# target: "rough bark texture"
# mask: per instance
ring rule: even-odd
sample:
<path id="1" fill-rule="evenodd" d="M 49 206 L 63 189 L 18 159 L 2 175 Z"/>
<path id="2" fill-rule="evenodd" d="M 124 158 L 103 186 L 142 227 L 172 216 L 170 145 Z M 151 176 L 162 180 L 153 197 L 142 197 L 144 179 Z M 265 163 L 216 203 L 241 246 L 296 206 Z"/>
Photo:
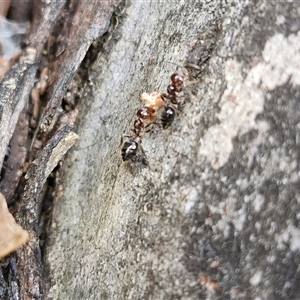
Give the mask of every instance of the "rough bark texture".
<path id="1" fill-rule="evenodd" d="M 78 128 L 79 140 L 65 162 L 65 172 L 55 203 L 49 242 L 46 253 L 50 282 L 46 299 L 297 299 L 299 292 L 299 251 L 300 247 L 299 210 L 299 128 L 300 43 L 299 2 L 235 1 L 132 1 L 118 20 L 120 24 L 108 51 L 99 52 L 99 58 L 88 74 L 94 91 L 82 99 L 81 123 Z M 197 78 L 198 82 L 186 88 L 188 96 L 181 99 L 183 106 L 170 129 L 145 134 L 142 144 L 149 162 L 149 167 L 140 169 L 134 164 L 122 163 L 120 155 L 120 141 L 122 133 L 130 133 L 137 108 L 141 106 L 139 95 L 145 91 L 165 91 L 176 64 L 181 65 L 187 60 L 203 69 Z M 86 101 L 93 102 L 88 109 L 85 105 Z"/>
<path id="2" fill-rule="evenodd" d="M 64 104 L 79 103 L 78 141 L 64 163 L 61 176 L 57 179 L 56 193 L 46 247 L 39 254 L 37 225 L 39 197 L 43 183 L 57 161 L 48 168 L 49 156 L 44 160 L 47 170 L 33 164 L 27 175 L 29 185 L 36 188 L 32 197 L 27 195 L 16 216 L 31 234 L 30 245 L 11 258 L 9 271 L 0 273 L 0 281 L 9 276 L 11 299 L 27 299 L 40 298 L 45 284 L 44 299 L 297 299 L 300 292 L 299 282 L 300 242 L 299 214 L 300 192 L 299 177 L 300 13 L 300 2 L 234 1 L 206 0 L 202 1 L 136 1 L 115 7 L 121 2 L 87 2 L 76 5 L 75 1 L 40 2 L 42 21 L 34 23 L 29 43 L 40 55 L 46 32 L 60 26 L 62 35 L 57 38 L 50 62 L 50 85 L 45 97 L 48 102 L 40 123 L 41 131 L 53 131 L 65 91 Z M 171 127 L 163 131 L 159 126 L 153 131 L 144 134 L 142 144 L 150 166 L 141 168 L 138 163 L 122 162 L 120 154 L 122 134 L 131 132 L 137 109 L 142 105 L 139 98 L 143 92 L 166 91 L 172 73 L 187 62 L 192 77 L 180 99 L 180 108 Z M 44 281 L 38 267 L 36 279 L 27 264 L 26 253 L 30 255 L 27 263 L 44 262 Z M 41 170 L 41 181 L 34 181 L 35 170 Z M 87 57 L 73 80 L 73 76 L 88 50 Z M 71 48 L 77 31 L 79 41 Z M 75 101 L 72 97 L 73 90 L 80 98 Z M 88 30 L 85 36 L 80 19 Z M 46 146 L 38 158 L 48 153 Z M 26 218 L 26 210 L 35 213 Z M 94 40 L 107 32 L 105 38 Z M 84 89 L 79 92 L 78 81 Z M 0 154 L 4 157 L 5 144 Z M 64 40 L 68 32 L 71 38 Z"/>
<path id="3" fill-rule="evenodd" d="M 17 220 L 28 232 L 30 237 L 29 242 L 15 253 L 0 262 L 0 299 L 41 299 L 43 295 L 44 281 L 42 277 L 42 263 L 41 248 L 45 234 L 43 228 L 48 216 L 43 215 L 46 209 L 42 200 L 51 198 L 51 191 L 47 197 L 46 190 L 50 191 L 48 184 L 44 186 L 50 174 L 76 140 L 76 134 L 71 130 L 77 115 L 76 109 L 71 112 L 70 103 L 65 103 L 63 108 L 61 104 L 69 84 L 85 56 L 91 44 L 108 30 L 112 14 L 118 1 L 98 1 L 80 2 L 75 1 L 59 1 L 37 2 L 33 14 L 33 23 L 26 40 L 27 47 L 19 62 L 8 73 L 0 84 L 0 92 L 2 96 L 0 104 L 0 124 L 1 128 L 0 163 L 6 158 L 2 169 L 0 189 L 8 196 L 11 202 L 19 201 L 12 210 Z M 23 119 L 27 119 L 33 109 L 29 130 L 21 132 Z M 39 67 L 40 81 L 35 85 L 36 72 Z M 36 117 L 41 120 L 36 128 Z M 17 186 L 19 194 L 14 198 Z M 27 116 L 20 117 L 22 110 Z M 34 89 L 30 99 L 29 94 L 33 87 Z M 27 170 L 26 176 L 20 177 Z M 29 105 L 31 109 L 23 109 Z M 24 11 L 24 18 L 28 11 Z M 13 7 L 11 14 L 15 11 Z"/>
<path id="4" fill-rule="evenodd" d="M 36 72 L 37 66 L 33 64 L 35 60 L 35 49 L 30 49 L 29 53 L 23 57 L 25 60 L 17 64 L 12 68 L 1 82 L 0 87 L 1 92 L 0 113 L 0 121 L 1 127 L 0 138 L 1 142 L 0 147 L 0 165 L 2 166 L 3 162 L 10 139 L 12 136 L 17 122 L 26 102 L 28 102 L 28 98 Z"/>

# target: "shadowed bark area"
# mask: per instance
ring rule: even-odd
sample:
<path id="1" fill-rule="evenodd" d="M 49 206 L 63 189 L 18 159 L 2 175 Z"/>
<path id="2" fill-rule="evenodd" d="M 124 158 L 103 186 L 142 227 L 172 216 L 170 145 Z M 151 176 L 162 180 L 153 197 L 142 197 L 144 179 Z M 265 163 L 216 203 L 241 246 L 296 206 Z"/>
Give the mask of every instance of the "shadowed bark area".
<path id="1" fill-rule="evenodd" d="M 0 287 L 0 299 L 41 299 L 44 293 L 44 282 L 48 279 L 42 278 L 43 268 L 43 260 L 41 249 L 45 235 L 44 229 L 49 218 L 49 204 L 51 207 L 51 191 L 54 186 L 48 183 L 51 179 L 51 174 L 70 147 L 75 143 L 77 136 L 73 131 L 73 127 L 77 114 L 74 102 L 62 105 L 63 97 L 66 93 L 68 86 L 86 55 L 92 43 L 108 31 L 109 26 L 113 12 L 120 1 L 93 1 L 87 2 L 69 1 L 37 2 L 32 13 L 32 22 L 30 31 L 25 39 L 26 49 L 20 59 L 6 75 L 0 86 L 2 97 L 0 105 L 1 145 L 0 146 L 0 161 L 2 166 L 0 189 L 4 194 L 17 221 L 29 234 L 29 242 L 24 246 L 1 262 Z M 29 13 L 31 2 L 25 2 L 29 4 L 22 14 L 15 6 L 14 1 L 10 14 L 20 20 Z M 80 89 L 80 79 L 75 86 Z"/>
<path id="2" fill-rule="evenodd" d="M 297 2 L 272 4 L 265 1 L 209 1 L 173 2 L 135 1 L 126 4 L 103 2 L 107 7 L 96 6 L 93 1 L 84 6 L 71 1 L 63 5 L 66 15 L 57 13 L 56 31 L 61 24 L 62 37 L 70 31 L 70 40 L 56 37 L 54 47 L 49 47 L 49 87 L 42 96 L 47 101 L 38 132 L 44 147 L 35 158 L 38 163 L 29 169 L 27 182 L 34 190 L 24 189 L 24 201 L 17 206 L 17 219 L 30 233 L 30 252 L 25 248 L 9 259 L 0 282 L 21 283 L 20 289 L 29 298 L 67 299 L 298 299 L 300 233 L 299 224 L 299 128 L 300 6 Z M 148 166 L 141 165 L 141 160 L 123 162 L 121 156 L 122 134 L 131 134 L 137 110 L 142 106 L 140 95 L 144 92 L 166 92 L 173 73 L 185 65 L 190 76 L 178 98 L 179 103 L 174 121 L 169 128 L 162 130 L 159 119 L 143 133 L 139 153 L 147 159 Z M 43 237 L 46 242 L 41 253 L 37 219 L 41 217 L 36 203 L 29 212 L 31 220 L 25 216 L 31 199 L 39 204 L 43 183 L 63 154 L 51 160 L 58 142 L 72 129 L 78 111 L 75 126 L 78 140 L 56 173 L 47 197 L 53 200 L 51 217 Z M 36 278 L 32 274 L 24 292 L 26 270 L 38 260 Z M 79 39 L 73 53 L 70 45 L 77 33 Z M 80 20 L 91 30 L 86 36 Z M 34 28 L 45 28 L 34 21 Z M 41 174 L 35 183 L 36 171 Z M 45 162 L 45 170 L 39 166 Z"/>

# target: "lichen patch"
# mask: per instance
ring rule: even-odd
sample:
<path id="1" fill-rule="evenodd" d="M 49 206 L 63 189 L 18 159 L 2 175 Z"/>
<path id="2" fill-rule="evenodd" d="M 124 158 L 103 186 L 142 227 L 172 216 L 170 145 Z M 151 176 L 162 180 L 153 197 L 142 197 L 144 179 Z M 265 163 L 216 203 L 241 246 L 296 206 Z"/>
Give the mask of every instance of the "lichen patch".
<path id="1" fill-rule="evenodd" d="M 242 75 L 242 64 L 235 60 L 231 59 L 227 60 L 225 64 L 225 78 L 227 83 L 227 87 L 220 100 L 220 110 L 218 116 L 219 123 L 209 128 L 207 132 L 201 140 L 200 155 L 206 156 L 214 169 L 218 169 L 224 166 L 227 162 L 233 149 L 233 139 L 239 134 L 244 134 L 253 129 L 257 129 L 256 122 L 256 116 L 264 111 L 264 95 L 267 91 L 271 91 L 283 85 L 289 81 L 295 86 L 300 86 L 300 32 L 296 35 L 291 35 L 287 37 L 281 34 L 276 34 L 268 40 L 262 53 L 262 61 L 256 62 L 250 70 L 244 79 Z"/>

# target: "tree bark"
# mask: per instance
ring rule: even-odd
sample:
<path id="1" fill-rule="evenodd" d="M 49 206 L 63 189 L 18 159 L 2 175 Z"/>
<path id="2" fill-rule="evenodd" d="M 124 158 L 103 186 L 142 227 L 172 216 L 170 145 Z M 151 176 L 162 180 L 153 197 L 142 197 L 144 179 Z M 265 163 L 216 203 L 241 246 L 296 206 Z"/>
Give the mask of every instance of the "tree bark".
<path id="1" fill-rule="evenodd" d="M 56 84 L 52 84 L 46 97 L 50 101 L 40 125 L 45 132 L 52 132 L 56 125 L 49 125 L 61 104 L 61 98 L 69 99 L 68 92 L 81 81 L 80 101 L 76 102 L 79 117 L 76 124 L 79 139 L 67 156 L 57 177 L 51 224 L 47 232 L 47 242 L 43 254 L 44 299 L 297 299 L 299 292 L 300 233 L 299 220 L 300 187 L 299 182 L 299 115 L 300 7 L 299 2 L 233 1 L 180 1 L 174 2 L 136 1 L 108 9 L 115 11 L 110 28 L 106 25 L 81 48 L 87 55 L 77 74 L 73 77 L 84 56 L 61 57 L 57 71 L 73 63 L 65 78 L 58 78 L 62 71 L 53 73 Z M 166 92 L 172 74 L 185 65 L 191 75 L 178 99 L 180 105 L 173 124 L 165 131 L 156 123 L 142 137 L 141 145 L 149 165 L 145 167 L 138 161 L 123 162 L 121 156 L 122 134 L 131 134 L 137 110 L 142 106 L 140 95 L 144 92 Z M 93 6 L 95 16 L 99 16 L 101 7 Z M 105 36 L 94 42 L 88 51 L 90 42 L 106 32 Z"/>
<path id="2" fill-rule="evenodd" d="M 61 190 L 55 204 L 49 244 L 46 257 L 52 282 L 48 294 L 48 299 L 251 299 L 258 297 L 265 299 L 296 299 L 299 292 L 299 233 L 297 212 L 299 208 L 299 135 L 296 130 L 299 123 L 299 3 L 291 3 L 256 1 L 187 1 L 181 2 L 133 1 L 126 9 L 124 17 L 119 20 L 118 40 L 113 42 L 108 53 L 100 53 L 98 61 L 90 71 L 93 93 L 87 98 L 93 103 L 86 111 L 78 129 L 79 141 L 66 160 Z M 120 156 L 120 140 L 123 133 L 130 133 L 137 109 L 142 105 L 139 99 L 141 92 L 160 91 L 164 92 L 177 65 L 183 65 L 186 61 L 199 67 L 201 71 L 195 82 L 186 88 L 187 98 L 182 96 L 183 109 L 176 114 L 175 123 L 168 129 L 143 135 L 142 146 L 147 156 L 149 167 L 141 169 L 133 163 L 123 163 Z M 194 76 L 197 70 L 191 70 Z"/>

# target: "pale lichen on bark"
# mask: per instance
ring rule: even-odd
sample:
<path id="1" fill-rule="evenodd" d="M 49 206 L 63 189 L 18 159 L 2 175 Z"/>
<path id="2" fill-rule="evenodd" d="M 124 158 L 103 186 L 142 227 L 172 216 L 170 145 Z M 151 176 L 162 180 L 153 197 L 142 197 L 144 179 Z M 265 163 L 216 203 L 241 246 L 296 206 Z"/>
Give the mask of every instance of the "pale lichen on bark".
<path id="1" fill-rule="evenodd" d="M 217 116 L 219 124 L 209 128 L 207 133 L 203 136 L 201 144 L 200 153 L 208 158 L 214 168 L 218 169 L 224 166 L 227 162 L 233 150 L 233 140 L 239 134 L 244 134 L 253 129 L 259 129 L 259 125 L 255 120 L 258 114 L 263 112 L 265 93 L 285 84 L 289 79 L 294 87 L 298 87 L 300 82 L 299 71 L 300 54 L 299 47 L 300 38 L 298 34 L 292 34 L 285 38 L 283 34 L 277 34 L 270 38 L 267 42 L 262 53 L 262 59 L 254 58 L 253 67 L 249 70 L 246 78 L 244 80 L 241 70 L 242 64 L 235 60 L 228 60 L 225 64 L 225 78 L 227 87 L 220 101 L 220 111 Z"/>

